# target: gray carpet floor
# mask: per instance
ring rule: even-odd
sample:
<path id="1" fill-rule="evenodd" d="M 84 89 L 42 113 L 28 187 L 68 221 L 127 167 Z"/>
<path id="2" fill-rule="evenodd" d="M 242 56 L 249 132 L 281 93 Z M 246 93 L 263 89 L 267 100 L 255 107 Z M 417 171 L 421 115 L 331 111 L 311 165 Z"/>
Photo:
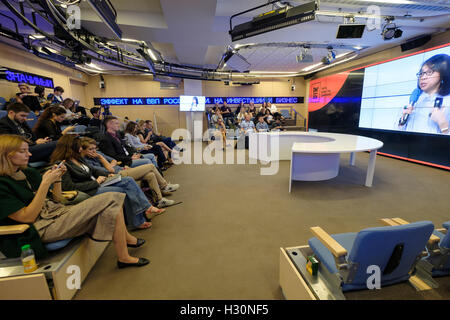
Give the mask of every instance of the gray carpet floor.
<path id="1" fill-rule="evenodd" d="M 140 268 L 117 269 L 114 248 L 110 245 L 87 277 L 75 299 L 284 299 L 278 281 L 279 248 L 304 245 L 312 235 L 308 228 L 319 225 L 330 233 L 356 232 L 364 228 L 380 226 L 379 218 L 400 217 L 409 221 L 431 220 L 437 228 L 450 219 L 450 172 L 379 156 L 377 160 L 373 188 L 363 186 L 368 162 L 368 153 L 357 153 L 355 167 L 348 166 L 349 155 L 342 155 L 340 173 L 335 179 L 318 182 L 294 182 L 292 194 L 288 194 L 289 176 L 289 161 L 281 161 L 278 174 L 270 176 L 260 176 L 260 164 L 222 165 L 177 165 L 166 171 L 165 176 L 171 182 L 181 184 L 181 188 L 171 197 L 184 203 L 168 208 L 165 214 L 154 218 L 152 229 L 132 232 L 137 236 L 148 240 L 144 247 L 129 250 L 132 254 L 149 258 L 151 262 L 149 266 Z M 368 291 L 350 294 L 347 299 L 450 299 L 450 277 L 440 279 L 442 283 L 440 290 L 430 293 L 417 293 L 407 284 L 388 287 L 373 295 Z"/>

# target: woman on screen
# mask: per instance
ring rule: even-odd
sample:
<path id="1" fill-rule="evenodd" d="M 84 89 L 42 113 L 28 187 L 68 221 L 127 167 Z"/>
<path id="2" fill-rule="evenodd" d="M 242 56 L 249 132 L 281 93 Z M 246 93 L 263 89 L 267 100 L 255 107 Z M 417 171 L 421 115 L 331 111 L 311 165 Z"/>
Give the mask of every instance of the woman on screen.
<path id="1" fill-rule="evenodd" d="M 440 134 L 449 134 L 450 110 L 450 56 L 446 54 L 437 54 L 424 62 L 420 70 L 417 74 L 418 80 L 417 87 L 412 93 L 410 97 L 409 105 L 404 107 L 402 115 L 399 120 L 398 125 L 401 130 L 417 132 Z"/>
<path id="2" fill-rule="evenodd" d="M 198 103 L 198 98 L 195 96 L 194 95 L 191 105 L 191 109 L 189 110 L 194 111 L 197 109 Z"/>

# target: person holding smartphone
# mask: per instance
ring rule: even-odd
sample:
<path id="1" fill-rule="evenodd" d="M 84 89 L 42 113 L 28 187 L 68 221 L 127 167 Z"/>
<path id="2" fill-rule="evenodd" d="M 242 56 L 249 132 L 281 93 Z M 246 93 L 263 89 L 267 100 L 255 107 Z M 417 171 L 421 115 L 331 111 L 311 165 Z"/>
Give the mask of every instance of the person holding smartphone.
<path id="1" fill-rule="evenodd" d="M 449 134 L 450 112 L 450 56 L 446 54 L 437 54 L 425 61 L 417 74 L 418 79 L 416 88 L 411 95 L 408 106 L 403 107 L 402 115 L 397 123 L 400 130 L 418 132 L 440 134 Z"/>
<path id="2" fill-rule="evenodd" d="M 25 243 L 30 244 L 38 259 L 45 257 L 48 253 L 43 244 L 76 237 L 87 234 L 95 241 L 113 241 L 118 260 L 117 264 L 119 268 L 144 266 L 151 262 L 147 259 L 130 256 L 127 247 L 141 247 L 146 241 L 137 238 L 128 233 L 124 221 L 122 210 L 125 197 L 123 193 L 112 192 L 99 195 L 85 200 L 78 204 L 67 206 L 61 203 L 65 200 L 62 195 L 61 180 L 67 169 L 63 163 L 58 169 L 56 165 L 41 176 L 35 169 L 28 167 L 30 154 L 27 140 L 18 135 L 0 135 L 0 208 L 0 225 L 28 224 L 29 228 L 24 233 L 0 237 L 0 250 L 7 258 L 16 258 L 21 256 L 21 246 Z M 52 196 L 48 197 L 51 191 Z"/>

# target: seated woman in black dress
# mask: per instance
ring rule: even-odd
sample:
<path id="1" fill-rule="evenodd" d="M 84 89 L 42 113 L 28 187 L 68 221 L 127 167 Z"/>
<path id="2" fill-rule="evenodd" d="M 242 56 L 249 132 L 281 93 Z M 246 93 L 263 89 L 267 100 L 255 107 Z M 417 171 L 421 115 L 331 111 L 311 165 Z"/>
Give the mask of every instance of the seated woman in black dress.
<path id="1" fill-rule="evenodd" d="M 65 134 L 69 132 L 74 130 L 75 126 L 69 126 L 62 130 L 61 129 L 61 123 L 65 120 L 66 112 L 65 108 L 56 105 L 52 105 L 46 109 L 40 116 L 33 130 L 38 139 L 41 138 L 50 137 L 53 141 L 57 140 Z"/>
<path id="2" fill-rule="evenodd" d="M 42 243 L 47 243 L 80 236 L 87 233 L 93 239 L 101 241 L 113 241 L 118 259 L 118 267 L 143 266 L 149 263 L 148 259 L 133 257 L 128 253 L 127 246 L 138 247 L 146 242 L 142 239 L 138 239 L 128 233 L 124 221 L 122 209 L 126 194 L 112 192 L 94 196 L 75 205 L 65 206 L 59 202 L 63 200 L 61 188 L 61 177 L 67 171 L 63 163 L 59 168 L 55 166 L 41 176 L 35 169 L 27 167 L 30 155 L 27 140 L 17 135 L 0 135 L 0 225 L 28 224 L 29 228 L 24 233 L 0 237 L 0 251 L 7 257 L 19 257 L 21 253 L 21 245 L 30 244 L 38 259 L 46 256 L 47 252 Z M 50 189 L 53 196 L 49 199 Z"/>

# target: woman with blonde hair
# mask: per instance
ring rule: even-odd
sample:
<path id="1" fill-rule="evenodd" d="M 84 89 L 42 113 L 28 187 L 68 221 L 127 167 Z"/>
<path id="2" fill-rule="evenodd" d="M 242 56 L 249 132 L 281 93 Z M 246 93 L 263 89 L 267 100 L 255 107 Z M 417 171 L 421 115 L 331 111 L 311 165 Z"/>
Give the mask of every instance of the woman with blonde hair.
<path id="1" fill-rule="evenodd" d="M 118 258 L 117 264 L 119 268 L 134 266 L 143 266 L 149 263 L 148 259 L 130 256 L 126 247 L 141 247 L 146 240 L 136 238 L 127 232 L 123 217 L 122 208 L 125 195 L 118 193 L 107 193 L 90 198 L 76 205 L 66 206 L 60 203 L 63 199 L 61 185 L 61 177 L 67 170 L 64 164 L 54 167 L 46 172 L 41 176 L 35 169 L 27 167 L 30 155 L 27 140 L 17 135 L 0 135 L 0 208 L 0 225 L 28 224 L 29 228 L 24 233 L 0 237 L 0 250 L 6 257 L 19 257 L 21 253 L 21 245 L 30 244 L 38 259 L 46 256 L 47 252 L 43 244 L 80 236 L 87 233 L 93 240 L 102 241 L 113 241 Z M 52 199 L 46 198 L 51 189 L 53 195 Z"/>

